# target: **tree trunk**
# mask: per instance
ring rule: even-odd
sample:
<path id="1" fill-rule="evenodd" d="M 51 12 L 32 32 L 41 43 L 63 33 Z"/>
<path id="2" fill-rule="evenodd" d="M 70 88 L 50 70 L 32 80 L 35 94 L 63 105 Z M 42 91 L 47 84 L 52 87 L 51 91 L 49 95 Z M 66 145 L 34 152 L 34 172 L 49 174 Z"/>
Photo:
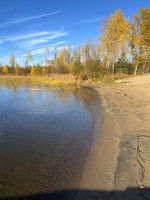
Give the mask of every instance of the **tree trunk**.
<path id="1" fill-rule="evenodd" d="M 138 67 L 138 62 L 135 69 L 135 71 L 134 75 L 137 75 Z"/>
<path id="2" fill-rule="evenodd" d="M 112 72 L 114 75 L 115 71 L 115 62 L 113 60 L 112 67 Z"/>
<path id="3" fill-rule="evenodd" d="M 106 71 L 109 72 L 109 63 L 111 62 L 107 61 L 106 64 Z"/>

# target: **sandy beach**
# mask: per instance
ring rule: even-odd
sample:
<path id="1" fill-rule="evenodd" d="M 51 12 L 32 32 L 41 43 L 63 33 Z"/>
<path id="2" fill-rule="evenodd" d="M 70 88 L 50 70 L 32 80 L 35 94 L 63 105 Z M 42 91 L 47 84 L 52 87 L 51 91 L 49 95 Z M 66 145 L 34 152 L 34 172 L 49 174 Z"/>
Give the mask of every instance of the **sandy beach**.
<path id="1" fill-rule="evenodd" d="M 150 188 L 150 180 L 149 176 L 150 172 L 150 103 L 150 75 L 144 75 L 125 79 L 117 80 L 115 84 L 111 85 L 95 84 L 90 84 L 90 86 L 96 90 L 100 96 L 102 107 L 102 118 L 99 136 L 92 147 L 90 155 L 85 166 L 80 188 L 100 192 L 94 193 L 94 197 L 87 197 L 87 199 L 149 199 L 149 191 L 145 188 Z M 82 195 L 79 195 L 79 199 L 82 199 Z"/>

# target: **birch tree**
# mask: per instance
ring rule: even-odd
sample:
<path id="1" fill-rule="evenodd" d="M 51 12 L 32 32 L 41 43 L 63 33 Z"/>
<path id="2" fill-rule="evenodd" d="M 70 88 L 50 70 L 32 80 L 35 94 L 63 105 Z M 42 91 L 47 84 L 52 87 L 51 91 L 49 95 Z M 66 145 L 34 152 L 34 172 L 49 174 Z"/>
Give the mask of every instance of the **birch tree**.
<path id="1" fill-rule="evenodd" d="M 130 25 L 129 20 L 125 18 L 123 13 L 122 13 L 121 9 L 115 11 L 115 14 L 111 14 L 111 16 L 110 17 L 105 19 L 102 25 L 101 31 L 100 29 L 101 34 L 98 39 L 100 42 L 99 49 L 102 53 L 103 51 L 103 57 L 106 58 L 107 58 L 106 66 L 106 70 L 109 71 L 110 63 L 112 63 L 112 71 L 114 74 L 115 68 L 115 63 L 119 57 L 120 56 L 121 56 L 123 50 L 127 55 L 128 51 L 128 47 L 129 35 Z"/>
<path id="2" fill-rule="evenodd" d="M 141 64 L 144 66 L 149 65 L 150 61 L 150 9 L 146 8 L 140 8 L 139 12 L 138 14 L 134 14 L 134 21 L 132 27 L 132 33 L 131 37 L 133 46 L 132 51 L 134 52 L 136 65 L 134 74 L 136 75 L 138 71 L 139 65 Z"/>

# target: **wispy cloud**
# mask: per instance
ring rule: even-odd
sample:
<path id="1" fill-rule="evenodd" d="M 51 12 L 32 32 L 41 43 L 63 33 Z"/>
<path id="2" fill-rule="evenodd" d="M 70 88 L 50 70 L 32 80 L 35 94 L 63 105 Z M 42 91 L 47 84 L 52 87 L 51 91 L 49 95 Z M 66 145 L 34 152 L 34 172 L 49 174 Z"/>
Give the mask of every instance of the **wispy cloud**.
<path id="1" fill-rule="evenodd" d="M 75 24 L 79 24 L 92 23 L 100 22 L 104 17 L 102 16 L 100 17 L 92 18 L 83 20 L 76 22 L 75 23 Z"/>
<path id="2" fill-rule="evenodd" d="M 58 31 L 59 32 L 56 32 L 52 35 L 46 38 L 49 40 L 58 38 L 64 36 L 66 36 L 70 33 L 66 32 L 62 32 Z"/>
<path id="3" fill-rule="evenodd" d="M 49 41 L 45 38 L 41 38 L 39 39 L 35 39 L 22 42 L 19 43 L 19 46 L 23 48 L 29 48 L 35 45 L 37 45 L 42 43 L 46 43 Z"/>
<path id="4" fill-rule="evenodd" d="M 10 21 L 4 24 L 0 25 L 0 28 L 7 27 L 11 25 L 17 24 L 28 21 L 37 19 L 52 15 L 54 15 L 60 13 L 60 11 L 58 10 L 53 12 L 47 13 L 46 13 L 39 15 L 28 17 L 16 20 Z"/>
<path id="5" fill-rule="evenodd" d="M 26 34 L 14 36 L 10 36 L 12 37 L 8 36 L 3 38 L 0 38 L 0 44 L 1 44 L 6 41 L 11 41 L 11 42 L 15 41 L 24 40 L 32 38 L 41 37 L 39 36 L 44 36 L 48 35 L 47 38 L 52 37 L 56 37 L 58 33 L 59 35 L 60 33 L 61 32 L 57 31 L 44 31 L 42 32 L 38 32 Z M 63 34 L 65 33 L 61 33 L 62 34 Z"/>
<path id="6" fill-rule="evenodd" d="M 40 36 L 46 35 L 50 33 L 50 32 L 45 31 L 45 32 L 31 33 L 32 34 L 21 35 L 13 37 L 11 37 L 4 40 L 11 41 L 16 41 L 20 40 L 27 39 Z"/>
<path id="7" fill-rule="evenodd" d="M 56 43 L 53 45 L 57 45 L 66 44 L 67 41 L 61 41 Z"/>
<path id="8" fill-rule="evenodd" d="M 34 39 L 25 41 L 19 43 L 19 46 L 22 48 L 31 48 L 36 45 L 44 43 L 48 43 L 49 41 L 50 40 L 58 38 L 65 36 L 66 36 L 70 33 L 66 32 L 58 31 L 52 31 L 54 32 L 49 32 L 49 36 L 48 34 L 46 37 Z"/>

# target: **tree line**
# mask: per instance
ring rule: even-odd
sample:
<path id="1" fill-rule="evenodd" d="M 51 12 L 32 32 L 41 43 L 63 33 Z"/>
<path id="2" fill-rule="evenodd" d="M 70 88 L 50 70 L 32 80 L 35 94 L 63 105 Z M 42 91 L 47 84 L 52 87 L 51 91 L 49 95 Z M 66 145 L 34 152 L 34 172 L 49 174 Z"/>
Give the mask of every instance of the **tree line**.
<path id="1" fill-rule="evenodd" d="M 106 74 L 111 73 L 113 74 L 118 73 L 133 74 L 135 75 L 143 73 L 150 72 L 150 8 L 140 8 L 138 14 L 134 14 L 133 19 L 126 18 L 121 10 L 122 9 L 117 10 L 109 17 L 104 20 L 99 31 L 99 36 L 96 42 L 89 39 L 87 40 L 85 45 L 79 46 L 72 49 L 71 45 L 64 45 L 61 51 L 59 51 L 57 46 L 54 47 L 53 52 L 50 52 L 50 49 L 47 45 L 45 48 L 45 60 L 40 62 L 36 65 L 32 66 L 33 58 L 31 51 L 27 51 L 26 58 L 25 67 L 18 66 L 20 65 L 15 62 L 15 57 L 13 51 L 10 57 L 10 65 L 0 66 L 0 73 L 5 74 L 28 75 L 28 74 L 35 75 L 49 76 L 52 73 L 56 73 L 63 74 L 70 73 L 75 75 L 83 80 L 91 78 L 95 79 L 100 78 Z M 53 53 L 54 57 L 53 59 L 50 59 L 50 53 Z"/>

